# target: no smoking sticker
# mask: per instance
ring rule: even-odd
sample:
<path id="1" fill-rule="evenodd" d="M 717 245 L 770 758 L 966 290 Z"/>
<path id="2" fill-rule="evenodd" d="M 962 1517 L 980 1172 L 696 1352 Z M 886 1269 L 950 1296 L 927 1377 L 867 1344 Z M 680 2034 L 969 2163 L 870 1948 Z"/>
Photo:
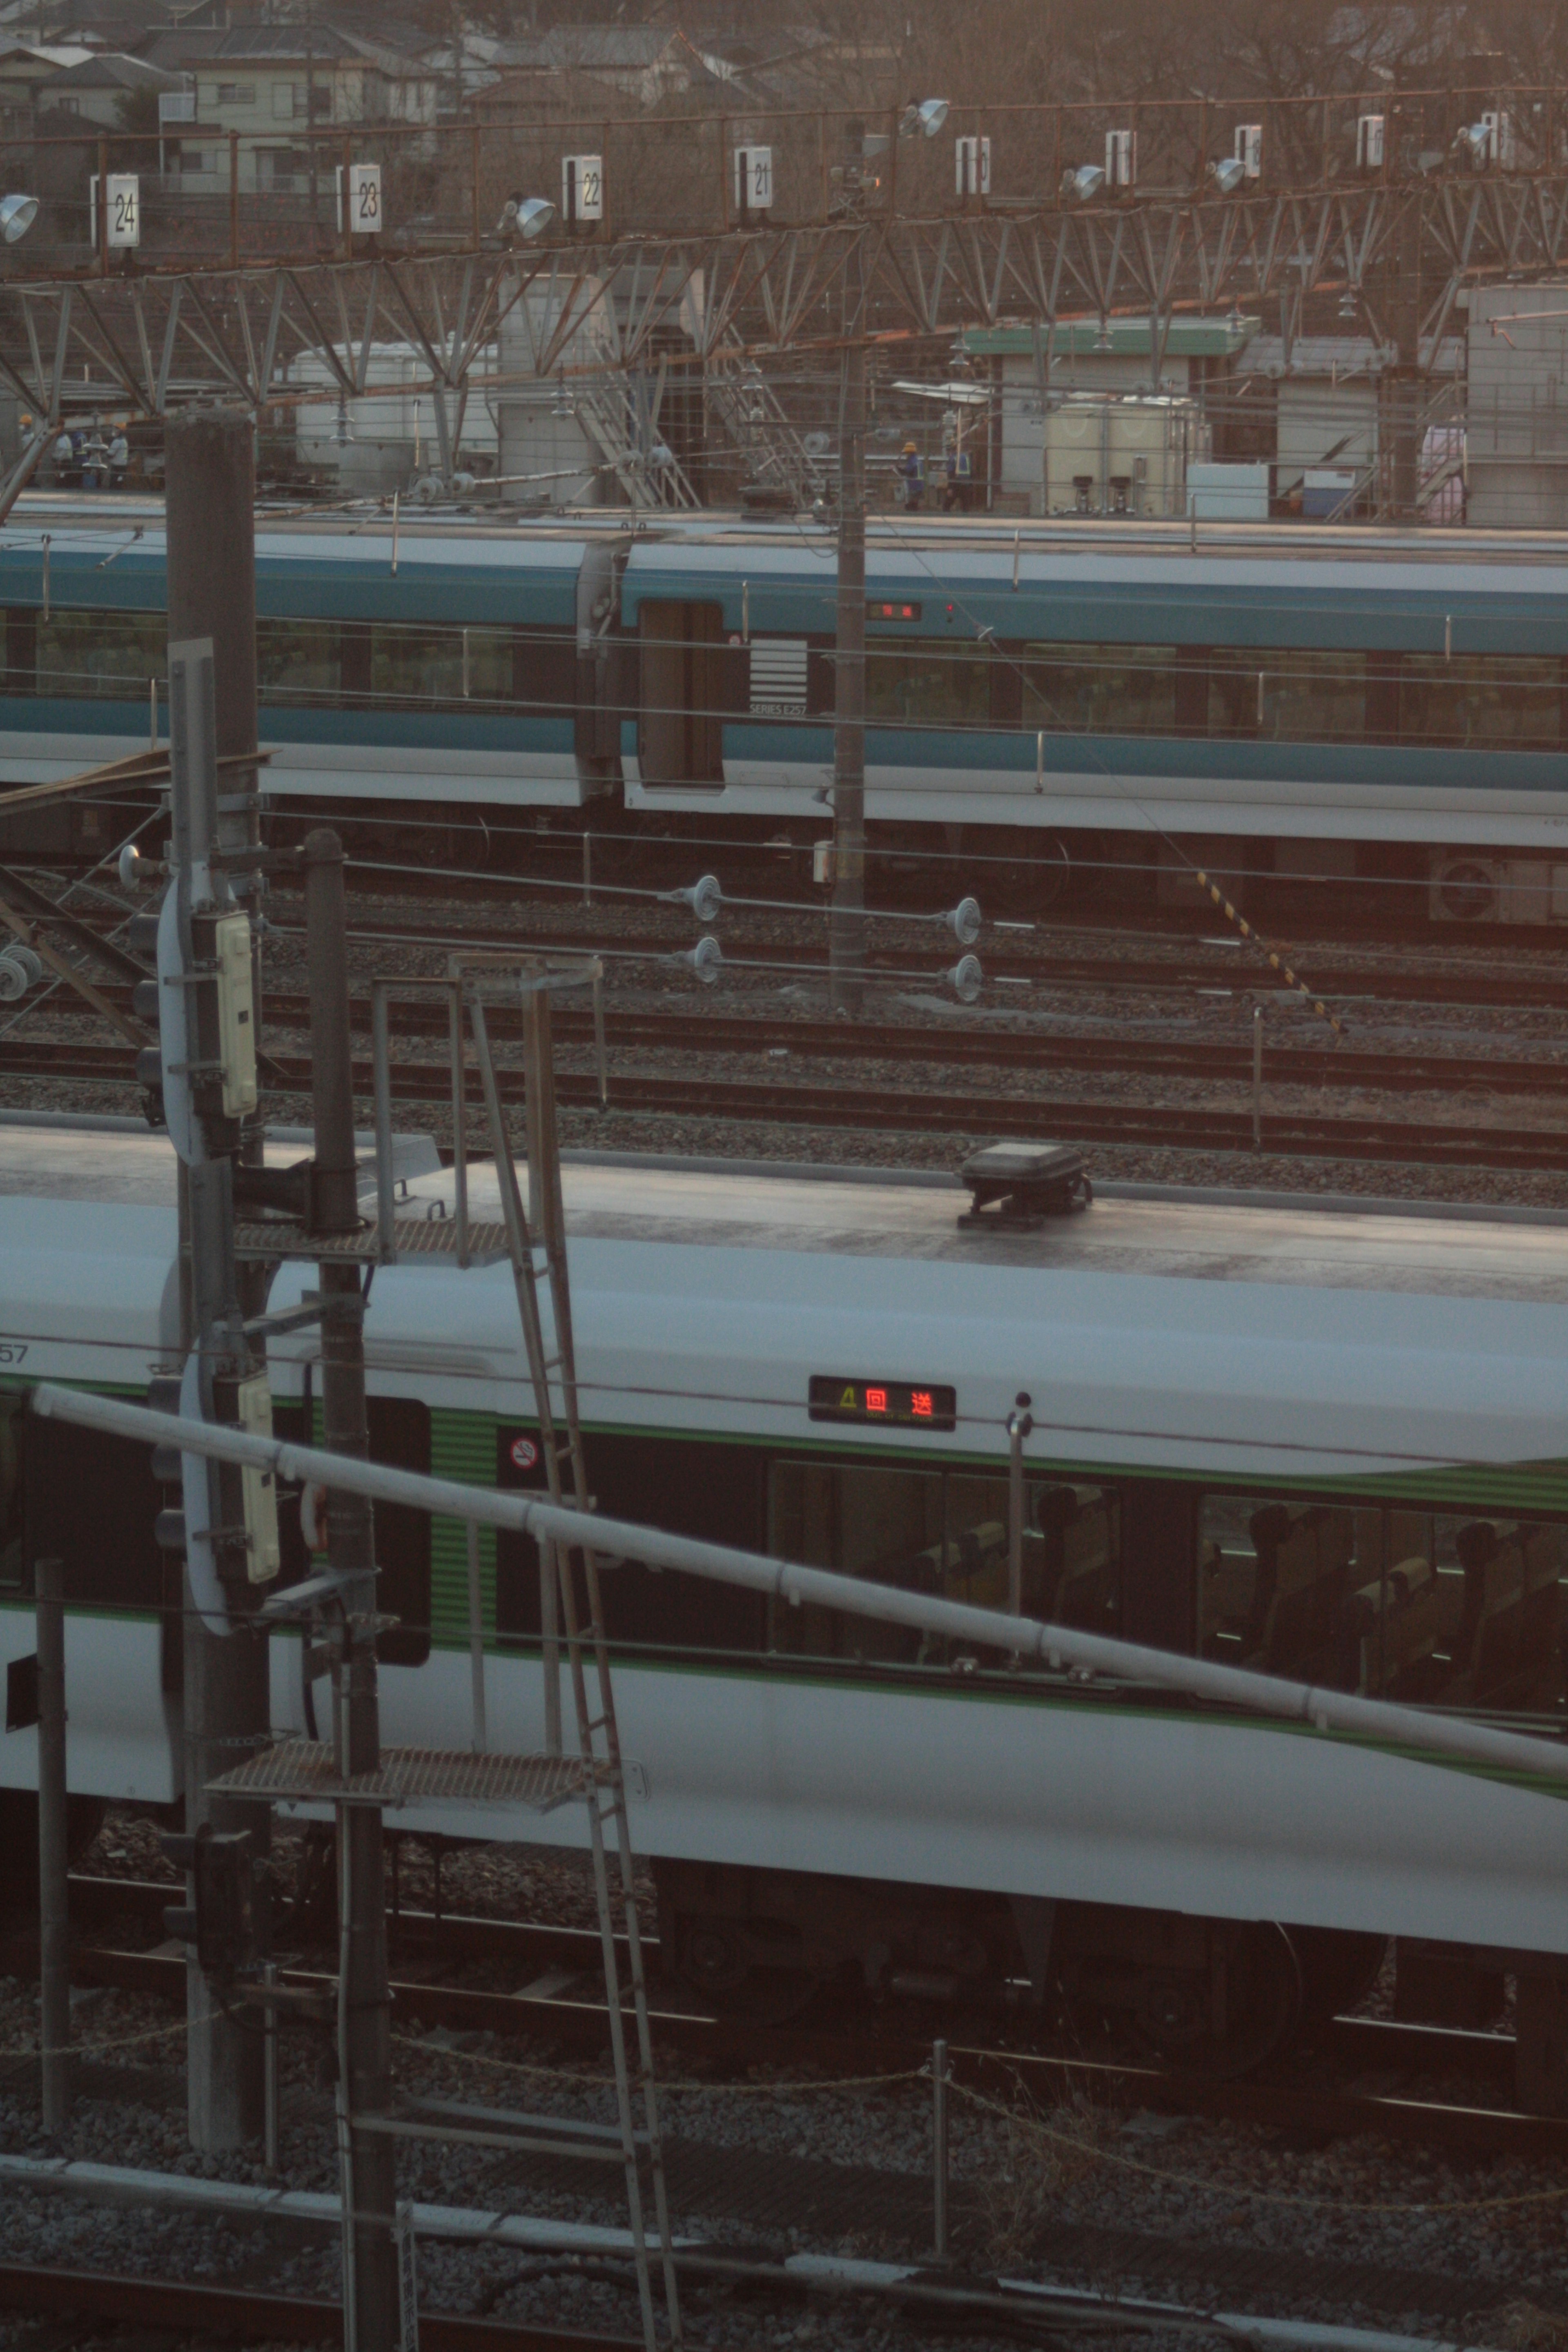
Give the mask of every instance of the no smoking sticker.
<path id="1" fill-rule="evenodd" d="M 521 1434 L 510 1443 L 510 1458 L 514 1468 L 521 1472 L 530 1471 L 536 1466 L 540 1457 L 538 1445 L 535 1439 Z"/>

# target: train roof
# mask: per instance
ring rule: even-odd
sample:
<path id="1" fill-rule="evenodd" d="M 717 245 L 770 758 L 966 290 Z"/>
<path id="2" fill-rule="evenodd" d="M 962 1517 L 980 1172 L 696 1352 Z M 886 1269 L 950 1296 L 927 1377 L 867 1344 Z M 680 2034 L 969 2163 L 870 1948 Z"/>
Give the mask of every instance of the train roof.
<path id="1" fill-rule="evenodd" d="M 731 1248 L 1222 1283 L 1243 1282 L 1568 1304 L 1568 1213 L 1115 1183 L 1100 1186 L 1091 1209 L 1020 1234 L 961 1231 L 956 1219 L 969 1198 L 957 1178 L 933 1173 L 618 1154 L 565 1153 L 563 1176 L 570 1234 L 586 1239 Z M 0 1199 L 173 1209 L 176 1160 L 169 1139 L 133 1121 L 34 1118 L 26 1112 L 0 1114 Z M 425 1222 L 453 1213 L 457 1181 L 426 1136 L 397 1137 L 395 1164 L 407 1188 L 398 1216 Z M 500 1217 L 494 1169 L 482 1161 L 469 1167 L 470 1213 L 479 1220 Z M 268 1164 L 283 1167 L 309 1152 L 309 1131 L 279 1129 L 268 1132 Z M 361 1137 L 367 1177 L 371 1136 Z"/>
<path id="2" fill-rule="evenodd" d="M 868 589 L 874 634 L 972 641 L 982 629 L 1009 640 L 1310 647 L 1554 657 L 1568 654 L 1568 535 L 1384 530 L 1350 527 L 1204 525 L 1195 541 L 1183 524 L 922 517 L 874 517 L 868 526 Z M 728 629 L 831 635 L 835 628 L 836 542 L 831 530 L 806 520 L 762 521 L 718 513 L 648 517 L 597 509 L 550 519 L 438 512 L 399 519 L 395 572 L 391 514 L 364 511 L 260 514 L 257 532 L 257 610 L 265 616 L 560 625 L 575 620 L 576 577 L 590 545 L 612 541 L 626 554 L 621 617 L 633 627 L 646 598 L 717 600 Z M 154 501 L 24 499 L 0 531 L 0 603 L 42 603 L 44 538 L 49 539 L 51 602 L 60 606 L 161 610 L 166 598 L 163 510 Z"/>
<path id="3" fill-rule="evenodd" d="M 1568 1235 L 1561 1220 L 1328 1202 L 1319 1206 L 1120 1186 L 1082 1213 L 1018 1236 L 962 1234 L 958 1187 L 920 1178 L 605 1158 L 571 1160 L 564 1171 L 580 1385 L 591 1424 L 795 1444 L 870 1444 L 990 1462 L 1017 1393 L 1033 1398 L 1035 1461 L 1280 1481 L 1373 1481 L 1380 1491 L 1451 1494 L 1455 1507 L 1568 1510 L 1558 1400 L 1568 1348 Z M 0 1121 L 0 1278 L 13 1376 L 132 1380 L 173 1338 L 174 1153 L 161 1137 Z M 505 1264 L 464 1272 L 439 1255 L 380 1270 L 365 1331 L 371 1377 L 437 1407 L 527 1417 L 531 1408 L 516 1303 Z M 951 1384 L 958 1399 L 952 1430 L 825 1431 L 807 1408 L 817 1378 Z M 412 1176 L 399 1214 L 428 1218 L 451 1202 L 450 1171 Z M 297 1388 L 318 1340 L 296 1332 L 271 1348 L 279 1392 Z M 298 1262 L 280 1270 L 270 1303 L 287 1308 L 315 1278 Z M 493 1179 L 474 1170 L 474 1213 L 494 1212 Z"/>
<path id="4" fill-rule="evenodd" d="M 574 624 L 578 575 L 588 541 L 584 531 L 533 536 L 516 531 L 465 531 L 449 520 L 398 523 L 395 569 L 391 519 L 292 517 L 258 520 L 255 592 L 258 614 L 277 618 L 444 621 L 458 625 Z M 144 515 L 89 509 L 80 517 L 15 512 L 0 530 L 0 604 L 41 604 L 44 540 L 47 535 L 51 603 L 58 606 L 162 611 L 166 604 L 166 544 L 161 507 Z"/>

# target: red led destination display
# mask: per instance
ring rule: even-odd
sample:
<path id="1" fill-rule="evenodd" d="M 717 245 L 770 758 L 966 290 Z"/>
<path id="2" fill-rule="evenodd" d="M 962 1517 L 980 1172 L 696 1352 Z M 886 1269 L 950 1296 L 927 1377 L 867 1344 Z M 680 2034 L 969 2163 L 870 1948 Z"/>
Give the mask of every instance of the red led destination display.
<path id="1" fill-rule="evenodd" d="M 868 602 L 866 608 L 867 619 L 874 621 L 895 622 L 921 622 L 923 606 L 918 602 L 895 600 Z"/>
<path id="2" fill-rule="evenodd" d="M 956 1426 L 956 1390 L 951 1386 L 850 1378 L 844 1376 L 811 1376 L 809 1383 L 809 1417 L 814 1421 L 952 1430 Z"/>

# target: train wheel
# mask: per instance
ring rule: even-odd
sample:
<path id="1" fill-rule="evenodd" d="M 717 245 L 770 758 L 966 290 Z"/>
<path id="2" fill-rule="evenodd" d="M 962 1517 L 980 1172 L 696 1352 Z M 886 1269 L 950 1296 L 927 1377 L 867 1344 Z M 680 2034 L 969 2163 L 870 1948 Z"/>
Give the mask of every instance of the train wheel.
<path id="1" fill-rule="evenodd" d="M 1302 1973 L 1295 1949 L 1284 1928 L 1261 1921 L 1215 1929 L 1209 1969 L 1150 1969 L 1136 2021 L 1142 2037 L 1173 2069 L 1220 2080 L 1249 2072 L 1279 2048 L 1296 2030 L 1302 2012 Z"/>
<path id="2" fill-rule="evenodd" d="M 768 1937 L 769 1921 L 688 1915 L 680 1920 L 677 1973 L 692 1994 L 710 2005 L 720 2016 L 762 2024 L 779 2024 L 800 2013 L 819 1988 L 820 1979 L 813 1970 L 784 1959 L 782 1948 L 777 1964 L 760 1963 L 754 1955 L 757 1939 Z M 789 1929 L 777 1930 L 781 1946 L 795 1940 Z"/>
<path id="3" fill-rule="evenodd" d="M 1387 1938 L 1376 1935 L 1292 1926 L 1288 1932 L 1300 1968 L 1303 1985 L 1302 2015 L 1306 2022 L 1321 2023 L 1356 2006 L 1373 1987 L 1387 1955 Z"/>
<path id="4" fill-rule="evenodd" d="M 1067 845 L 1058 835 L 1014 832 L 1005 836 L 1010 852 L 1016 846 L 1013 863 L 980 868 L 980 872 L 996 877 L 978 885 L 984 906 L 987 890 L 993 891 L 1008 916 L 1029 920 L 1052 911 L 1065 899 L 1072 876 L 1072 863 Z"/>

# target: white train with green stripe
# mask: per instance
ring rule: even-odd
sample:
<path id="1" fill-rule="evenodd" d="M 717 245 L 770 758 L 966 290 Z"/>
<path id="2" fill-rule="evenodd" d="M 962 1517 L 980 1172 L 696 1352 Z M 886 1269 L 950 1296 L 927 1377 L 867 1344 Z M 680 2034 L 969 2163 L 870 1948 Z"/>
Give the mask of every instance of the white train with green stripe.
<path id="1" fill-rule="evenodd" d="M 1032 1616 L 1563 1739 L 1568 1521 L 1568 1217 L 1107 1186 L 1086 1212 L 1022 1231 L 962 1229 L 963 1189 L 938 1177 L 587 1157 L 566 1165 L 571 1274 L 591 1486 L 602 1512 L 983 1604 L 1006 1596 L 1008 1414 L 1027 1396 L 1023 1607 Z M 666 1965 L 720 2007 L 784 2015 L 832 1982 L 915 2003 L 1037 2001 L 1132 2030 L 1173 2061 L 1215 2069 L 1257 2064 L 1309 2019 L 1354 1998 L 1394 1937 L 1404 2012 L 1480 2023 L 1518 1978 L 1521 2090 L 1537 2107 L 1568 2105 L 1555 2020 L 1568 2000 L 1562 1785 L 1329 1738 L 1106 1678 L 1085 1679 L 622 1561 L 605 1578 L 636 1840 L 656 1866 Z M 180 1611 L 153 1528 L 161 1497 L 142 1449 L 27 1414 L 30 1384 L 60 1379 L 140 1396 L 175 1338 L 174 1161 L 167 1140 L 125 1123 L 41 1122 L 0 1118 L 0 1628 L 7 1658 L 31 1651 L 30 1561 L 50 1552 L 67 1560 L 71 1788 L 79 1798 L 174 1802 L 181 1771 Z M 373 1453 L 436 1474 L 524 1486 L 539 1479 L 536 1425 L 510 1273 L 432 1260 L 377 1271 L 366 1318 Z M 467 1746 L 471 1702 L 465 1538 L 458 1524 L 381 1509 L 384 1736 L 396 1744 Z M 483 1537 L 489 1740 L 520 1751 L 542 1743 L 538 1564 L 525 1538 Z M 577 1839 L 571 1809 L 539 1822 L 448 1806 L 401 1823 L 456 1836 Z M 274 1341 L 277 1421 L 302 1433 L 310 1417 L 313 1334 Z M 271 1635 L 274 1727 L 309 1728 L 296 1639 Z M 14 1827 L 24 1829 L 36 1769 L 31 1731 L 0 1742 Z M 453 1181 L 429 1148 L 399 1214 L 449 1212 Z M 286 1578 L 308 1565 L 296 1514 L 286 1507 Z M 311 1275 L 282 1265 L 270 1304 L 293 1304 Z"/>

